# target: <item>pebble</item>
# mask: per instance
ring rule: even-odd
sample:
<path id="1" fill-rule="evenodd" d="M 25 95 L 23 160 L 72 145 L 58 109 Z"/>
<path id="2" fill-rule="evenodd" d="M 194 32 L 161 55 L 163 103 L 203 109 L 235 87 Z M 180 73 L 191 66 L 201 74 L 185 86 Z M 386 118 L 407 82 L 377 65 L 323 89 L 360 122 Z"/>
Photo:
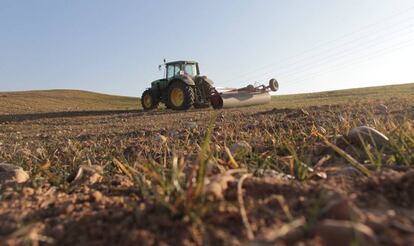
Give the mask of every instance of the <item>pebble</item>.
<path id="1" fill-rule="evenodd" d="M 34 195 L 35 192 L 33 188 L 28 187 L 24 187 L 22 190 L 22 193 L 26 196 L 30 196 Z"/>
<path id="2" fill-rule="evenodd" d="M 362 144 L 361 138 L 365 143 L 368 143 L 379 148 L 381 148 L 387 145 L 389 141 L 388 136 L 387 138 L 384 134 L 373 128 L 368 126 L 362 126 L 358 127 L 352 128 L 348 135 L 349 140 L 353 143 L 360 144 Z"/>
<path id="3" fill-rule="evenodd" d="M 187 127 L 185 128 L 192 129 L 196 129 L 198 126 L 196 122 L 186 122 L 185 126 Z"/>
<path id="4" fill-rule="evenodd" d="M 377 105 L 376 109 L 381 112 L 383 113 L 387 113 L 388 111 L 388 107 L 387 106 L 383 104 L 378 104 L 380 105 Z"/>
<path id="5" fill-rule="evenodd" d="M 29 174 L 20 167 L 12 164 L 6 163 L 0 163 L 0 183 L 23 183 L 29 180 L 30 177 Z"/>
<path id="6" fill-rule="evenodd" d="M 97 202 L 98 202 L 102 201 L 103 197 L 103 194 L 99 191 L 93 191 L 91 195 L 94 201 Z"/>
<path id="7" fill-rule="evenodd" d="M 315 233 L 321 238 L 325 245 L 347 246 L 350 245 L 377 245 L 378 243 L 377 239 L 372 229 L 365 225 L 357 222 L 343 221 L 327 219 L 318 224 L 316 227 Z"/>
<path id="8" fill-rule="evenodd" d="M 167 142 L 167 137 L 164 136 L 160 134 L 158 134 L 154 136 L 153 140 L 160 143 L 161 144 L 163 144 Z"/>
<path id="9" fill-rule="evenodd" d="M 348 220 L 353 221 L 358 220 L 362 218 L 362 214 L 359 210 L 352 202 L 338 194 L 334 194 L 330 196 L 329 195 L 328 200 L 329 200 L 326 205 L 322 208 L 321 212 L 321 216 L 325 218 L 340 220 Z"/>
<path id="10" fill-rule="evenodd" d="M 326 135 L 327 134 L 327 130 L 323 127 L 322 126 L 318 126 L 318 129 L 321 134 Z"/>
<path id="11" fill-rule="evenodd" d="M 294 177 L 288 174 L 287 174 L 270 169 L 259 169 L 258 168 L 257 173 L 263 175 L 263 177 L 271 178 L 275 178 L 285 180 L 291 180 L 295 179 Z"/>
<path id="12" fill-rule="evenodd" d="M 240 154 L 244 153 L 244 154 L 253 152 L 252 151 L 252 148 L 250 144 L 247 142 L 243 140 L 233 144 L 230 149 L 231 153 L 234 154 L 234 155 L 239 153 Z"/>
<path id="13" fill-rule="evenodd" d="M 75 209 L 76 208 L 74 204 L 71 204 L 67 205 L 67 206 L 65 210 L 66 213 L 72 213 Z"/>
<path id="14" fill-rule="evenodd" d="M 70 182 L 88 182 L 89 184 L 93 184 L 98 182 L 102 180 L 103 169 L 101 166 L 95 165 L 91 165 L 89 166 L 85 165 L 81 165 L 68 176 L 67 181 Z"/>
<path id="15" fill-rule="evenodd" d="M 228 183 L 231 182 L 235 181 L 235 179 L 232 175 L 227 173 L 222 173 L 224 174 L 219 174 L 214 176 L 209 179 L 206 180 L 204 191 L 206 195 L 211 196 L 215 199 L 221 200 L 224 199 L 224 193 L 227 189 L 228 187 Z"/>
<path id="16" fill-rule="evenodd" d="M 338 169 L 338 170 L 328 174 L 331 176 L 341 176 L 352 177 L 356 177 L 363 176 L 362 173 L 353 167 L 345 167 Z"/>

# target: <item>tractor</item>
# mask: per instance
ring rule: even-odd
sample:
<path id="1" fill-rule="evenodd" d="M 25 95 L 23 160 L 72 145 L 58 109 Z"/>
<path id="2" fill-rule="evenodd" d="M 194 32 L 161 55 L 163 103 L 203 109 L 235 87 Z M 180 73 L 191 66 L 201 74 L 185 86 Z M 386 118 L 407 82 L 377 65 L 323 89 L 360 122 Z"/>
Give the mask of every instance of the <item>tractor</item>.
<path id="1" fill-rule="evenodd" d="M 210 106 L 210 98 L 213 88 L 213 81 L 209 79 L 205 76 L 201 76 L 198 63 L 194 61 L 176 61 L 165 63 L 165 78 L 154 81 L 151 84 L 151 88 L 146 89 L 143 93 L 141 99 L 141 103 L 144 110 L 152 110 L 157 108 L 160 103 L 164 103 L 167 108 L 175 110 L 186 110 L 193 106 L 196 108 L 205 108 Z"/>

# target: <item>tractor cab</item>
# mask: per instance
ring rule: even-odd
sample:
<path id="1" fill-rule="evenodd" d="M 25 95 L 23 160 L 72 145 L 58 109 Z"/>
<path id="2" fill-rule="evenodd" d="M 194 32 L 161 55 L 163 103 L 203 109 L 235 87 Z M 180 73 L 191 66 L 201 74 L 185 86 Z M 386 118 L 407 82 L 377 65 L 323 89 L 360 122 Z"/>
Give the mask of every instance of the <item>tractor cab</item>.
<path id="1" fill-rule="evenodd" d="M 181 75 L 186 75 L 191 77 L 192 79 L 200 74 L 198 63 L 193 61 L 173 61 L 175 62 L 170 62 L 165 64 L 166 66 L 166 80 L 170 80 L 175 77 Z"/>

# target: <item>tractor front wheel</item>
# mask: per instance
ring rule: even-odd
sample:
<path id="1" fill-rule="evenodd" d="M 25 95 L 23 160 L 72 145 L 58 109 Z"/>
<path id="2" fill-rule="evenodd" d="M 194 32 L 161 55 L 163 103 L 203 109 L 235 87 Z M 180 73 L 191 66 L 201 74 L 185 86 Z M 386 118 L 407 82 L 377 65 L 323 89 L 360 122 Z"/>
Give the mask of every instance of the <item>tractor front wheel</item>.
<path id="1" fill-rule="evenodd" d="M 148 89 L 144 91 L 141 98 L 141 103 L 144 110 L 151 110 L 157 108 L 159 103 L 158 99 L 155 96 L 152 90 L 150 89 Z"/>
<path id="2" fill-rule="evenodd" d="M 168 89 L 168 94 L 167 107 L 176 110 L 186 110 L 190 108 L 194 103 L 195 97 L 193 88 L 185 83 L 180 81 L 176 81 L 171 84 Z"/>

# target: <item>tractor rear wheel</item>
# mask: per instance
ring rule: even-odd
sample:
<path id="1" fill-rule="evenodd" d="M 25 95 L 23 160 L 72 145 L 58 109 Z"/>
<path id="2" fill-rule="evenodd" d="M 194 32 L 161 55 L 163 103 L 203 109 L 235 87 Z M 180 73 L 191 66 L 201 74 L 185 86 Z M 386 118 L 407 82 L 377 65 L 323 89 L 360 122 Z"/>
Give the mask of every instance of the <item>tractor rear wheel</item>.
<path id="1" fill-rule="evenodd" d="M 192 87 L 180 81 L 176 81 L 171 84 L 168 89 L 167 107 L 176 110 L 186 110 L 190 108 L 194 103 L 195 97 L 194 91 Z"/>
<path id="2" fill-rule="evenodd" d="M 194 105 L 195 108 L 206 108 L 210 107 L 210 98 L 211 92 L 213 88 L 212 85 L 207 82 L 203 81 L 201 86 L 203 87 L 198 89 L 200 89 L 200 93 L 199 93 L 207 102 L 202 103 L 198 102 L 195 102 Z"/>
<path id="3" fill-rule="evenodd" d="M 148 89 L 144 91 L 141 98 L 141 103 L 144 110 L 150 110 L 154 109 L 158 107 L 159 101 L 155 96 L 152 90 L 150 89 Z"/>

